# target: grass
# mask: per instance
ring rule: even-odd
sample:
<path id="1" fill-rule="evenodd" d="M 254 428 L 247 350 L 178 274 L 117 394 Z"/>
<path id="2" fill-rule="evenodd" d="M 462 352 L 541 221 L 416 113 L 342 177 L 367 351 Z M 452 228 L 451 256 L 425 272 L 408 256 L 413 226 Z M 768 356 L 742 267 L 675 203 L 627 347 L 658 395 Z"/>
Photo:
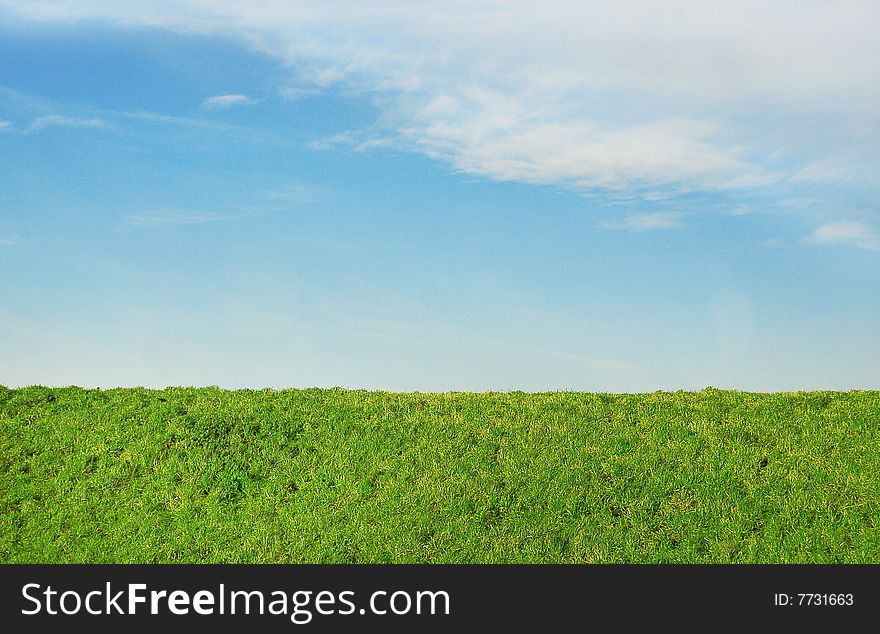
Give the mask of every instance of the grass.
<path id="1" fill-rule="evenodd" d="M 121 389 L 39 388 L 0 389 L 0 562 L 303 562 L 312 563 L 659 562 L 880 563 L 880 392 L 742 393 L 716 390 L 628 395 L 576 393 L 480 393 L 412 394 L 340 390 L 226 391 L 217 388 Z"/>

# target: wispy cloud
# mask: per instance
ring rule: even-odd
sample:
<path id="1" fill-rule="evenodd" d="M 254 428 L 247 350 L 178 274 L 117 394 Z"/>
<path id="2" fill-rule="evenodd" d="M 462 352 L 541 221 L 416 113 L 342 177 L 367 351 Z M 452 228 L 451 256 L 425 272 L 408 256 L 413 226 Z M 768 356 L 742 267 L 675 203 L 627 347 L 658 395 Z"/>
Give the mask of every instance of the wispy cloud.
<path id="1" fill-rule="evenodd" d="M 107 122 L 102 119 L 94 118 L 84 119 L 54 114 L 39 117 L 33 120 L 26 130 L 29 133 L 36 133 L 51 127 L 82 128 L 96 128 L 105 126 Z"/>
<path id="2" fill-rule="evenodd" d="M 822 225 L 810 236 L 806 240 L 811 243 L 852 246 L 872 251 L 880 251 L 880 230 L 866 222 L 846 220 Z"/>
<path id="3" fill-rule="evenodd" d="M 0 120 L 0 131 L 30 134 L 42 131 L 53 126 L 73 128 L 96 128 L 105 127 L 127 120 L 148 124 L 163 125 L 245 135 L 253 139 L 264 139 L 269 135 L 261 134 L 258 130 L 202 116 L 196 117 L 185 117 L 143 110 L 118 110 L 102 108 L 89 108 L 82 110 L 76 115 L 58 113 L 65 109 L 65 104 L 8 88 L 0 84 L 0 103 L 21 113 L 20 119 L 31 123 L 24 125 L 16 125 L 14 121 Z"/>
<path id="4" fill-rule="evenodd" d="M 97 113 L 112 120 L 127 120 L 154 126 L 169 126 L 213 135 L 217 133 L 242 138 L 255 143 L 277 143 L 279 138 L 277 134 L 264 131 L 258 128 L 238 125 L 205 117 L 184 117 L 142 110 L 127 111 L 102 110 Z"/>
<path id="5" fill-rule="evenodd" d="M 238 94 L 226 94 L 209 97 L 204 100 L 201 105 L 202 108 L 215 110 L 218 109 L 224 109 L 239 105 L 243 105 L 255 102 L 246 95 Z"/>
<path id="6" fill-rule="evenodd" d="M 127 222 L 131 225 L 144 228 L 211 223 L 228 219 L 226 215 L 214 212 L 209 212 L 186 209 L 168 208 L 162 208 L 137 213 L 127 216 Z"/>
<path id="7" fill-rule="evenodd" d="M 284 99 L 289 101 L 293 101 L 321 94 L 320 90 L 314 87 L 288 86 L 283 86 L 278 91 L 279 96 Z"/>
<path id="8" fill-rule="evenodd" d="M 751 214 L 756 212 L 756 208 L 752 205 L 746 204 L 741 204 L 735 206 L 729 210 L 729 214 L 735 216 L 742 216 Z"/>
<path id="9" fill-rule="evenodd" d="M 254 130 L 225 122 L 202 118 L 184 117 L 140 110 L 138 111 L 109 111 L 110 115 L 139 121 L 150 124 L 165 125 L 225 132 L 233 132 L 253 134 Z"/>
<path id="10" fill-rule="evenodd" d="M 599 224 L 604 228 L 640 232 L 658 230 L 680 228 L 684 226 L 682 221 L 684 214 L 676 212 L 655 212 L 657 213 L 637 214 L 628 216 L 618 221 L 604 221 Z"/>
<path id="11" fill-rule="evenodd" d="M 673 185 L 702 189 L 749 187 L 766 184 L 774 178 L 761 172 L 731 150 L 718 147 L 711 142 L 713 125 L 705 121 L 681 119 L 662 120 L 649 123 L 609 128 L 590 121 L 559 123 L 533 121 L 523 112 L 520 120 L 511 122 L 504 112 L 505 105 L 487 103 L 481 116 L 458 121 L 415 123 L 402 130 L 401 141 L 454 164 L 461 171 L 502 180 L 544 184 L 560 184 L 579 189 L 603 188 L 610 189 L 663 187 Z"/>
<path id="12" fill-rule="evenodd" d="M 846 184 L 856 182 L 862 169 L 860 165 L 854 165 L 836 157 L 834 158 L 826 158 L 812 162 L 796 171 L 787 180 L 792 183 L 809 182 Z"/>
<path id="13" fill-rule="evenodd" d="M 341 146 L 355 146 L 363 141 L 363 136 L 353 131 L 347 131 L 310 141 L 305 145 L 310 149 L 318 151 L 326 150 Z"/>
<path id="14" fill-rule="evenodd" d="M 772 237 L 759 242 L 759 246 L 765 248 L 778 248 L 782 247 L 786 245 L 786 241 L 781 238 L 777 237 Z"/>
<path id="15" fill-rule="evenodd" d="M 774 206 L 784 208 L 790 208 L 797 209 L 806 208 L 814 205 L 816 201 L 809 198 L 784 198 L 773 203 Z"/>
<path id="16" fill-rule="evenodd" d="M 240 35 L 291 69 L 294 98 L 335 84 L 371 98 L 381 113 L 372 128 L 353 145 L 360 150 L 389 143 L 445 161 L 460 171 L 494 179 L 560 185 L 577 189 L 652 189 L 703 190 L 760 189 L 778 183 L 818 182 L 837 187 L 848 178 L 846 165 L 861 165 L 856 181 L 875 180 L 880 164 L 875 151 L 880 135 L 880 45 L 875 26 L 880 20 L 880 2 L 852 0 L 843 3 L 689 0 L 668 4 L 633 0 L 612 3 L 548 0 L 540 6 L 524 1 L 425 2 L 340 0 L 332 4 L 311 0 L 294 3 L 184 0 L 155 6 L 133 0 L 106 3 L 53 0 L 1 0 L 10 10 L 35 19 L 74 20 L 96 17 L 123 25 L 139 24 L 195 32 Z M 203 104 L 225 107 L 247 102 L 245 95 L 216 95 Z"/>

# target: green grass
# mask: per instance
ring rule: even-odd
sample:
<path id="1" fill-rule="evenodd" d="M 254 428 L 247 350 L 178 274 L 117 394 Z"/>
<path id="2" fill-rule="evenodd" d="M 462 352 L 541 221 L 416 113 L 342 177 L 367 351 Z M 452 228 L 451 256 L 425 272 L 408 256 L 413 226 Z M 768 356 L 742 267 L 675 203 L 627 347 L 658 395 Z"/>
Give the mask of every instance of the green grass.
<path id="1" fill-rule="evenodd" d="M 880 562 L 880 392 L 758 394 L 717 391 L 616 395 L 579 393 L 489 393 L 407 394 L 342 390 L 226 391 L 215 388 L 93 390 L 39 387 L 0 389 L 0 562 L 474 562 Z"/>

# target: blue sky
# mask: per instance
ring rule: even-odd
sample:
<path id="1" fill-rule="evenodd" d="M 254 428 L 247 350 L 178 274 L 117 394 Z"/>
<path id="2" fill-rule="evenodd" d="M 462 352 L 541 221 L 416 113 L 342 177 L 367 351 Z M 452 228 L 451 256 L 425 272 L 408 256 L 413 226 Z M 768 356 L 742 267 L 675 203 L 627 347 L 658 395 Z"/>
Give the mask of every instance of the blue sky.
<path id="1" fill-rule="evenodd" d="M 560 3 L 412 2 L 115 3 L 0 0 L 0 384 L 268 387 L 339 386 L 423 391 L 488 389 L 626 391 L 720 387 L 755 390 L 879 388 L 880 377 L 880 46 L 873 32 L 880 19 L 877 3 L 744 3 L 686 2 Z"/>

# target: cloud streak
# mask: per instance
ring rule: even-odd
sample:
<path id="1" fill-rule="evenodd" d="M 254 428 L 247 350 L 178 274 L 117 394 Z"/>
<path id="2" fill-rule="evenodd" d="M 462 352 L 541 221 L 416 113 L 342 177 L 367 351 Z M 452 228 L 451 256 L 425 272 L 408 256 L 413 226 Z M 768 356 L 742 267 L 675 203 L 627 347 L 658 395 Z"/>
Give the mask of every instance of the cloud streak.
<path id="1" fill-rule="evenodd" d="M 322 94 L 319 89 L 312 87 L 283 86 L 278 89 L 278 95 L 283 99 L 289 101 L 294 101 Z"/>
<path id="2" fill-rule="evenodd" d="M 862 221 L 856 221 L 846 220 L 823 225 L 816 229 L 814 233 L 807 238 L 808 242 L 819 244 L 838 245 L 845 245 L 867 250 L 880 252 L 880 230 Z"/>
<path id="3" fill-rule="evenodd" d="M 628 216 L 619 221 L 604 221 L 599 225 L 605 228 L 639 232 L 680 228 L 684 226 L 682 220 L 683 214 L 675 212 L 655 212 L 657 213 L 637 214 Z"/>
<path id="4" fill-rule="evenodd" d="M 230 108 L 234 106 L 253 103 L 252 99 L 245 95 L 239 94 L 226 94 L 222 95 L 218 95 L 206 98 L 201 104 L 201 108 L 214 110 Z"/>
<path id="5" fill-rule="evenodd" d="M 162 208 L 128 215 L 126 219 L 130 225 L 140 228 L 150 228 L 202 224 L 226 220 L 227 216 L 214 212 L 209 212 L 186 209 L 168 208 Z"/>
<path id="6" fill-rule="evenodd" d="M 37 133 L 51 127 L 76 128 L 98 128 L 107 125 L 104 120 L 96 118 L 83 119 L 54 114 L 39 117 L 33 120 L 26 130 L 27 133 Z"/>

